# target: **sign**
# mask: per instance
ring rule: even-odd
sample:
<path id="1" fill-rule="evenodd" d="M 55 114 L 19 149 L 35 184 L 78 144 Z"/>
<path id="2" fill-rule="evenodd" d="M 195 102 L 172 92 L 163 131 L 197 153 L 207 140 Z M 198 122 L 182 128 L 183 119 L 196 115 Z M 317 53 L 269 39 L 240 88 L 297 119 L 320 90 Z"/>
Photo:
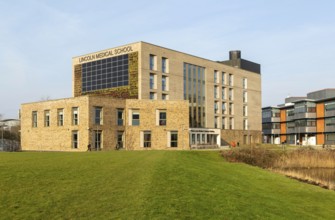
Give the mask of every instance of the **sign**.
<path id="1" fill-rule="evenodd" d="M 104 58 L 112 57 L 113 56 L 125 54 L 131 52 L 133 52 L 133 50 L 132 46 L 127 46 L 123 47 L 109 50 L 103 52 L 99 52 L 95 54 L 84 56 L 79 58 L 79 63 L 92 61 Z"/>

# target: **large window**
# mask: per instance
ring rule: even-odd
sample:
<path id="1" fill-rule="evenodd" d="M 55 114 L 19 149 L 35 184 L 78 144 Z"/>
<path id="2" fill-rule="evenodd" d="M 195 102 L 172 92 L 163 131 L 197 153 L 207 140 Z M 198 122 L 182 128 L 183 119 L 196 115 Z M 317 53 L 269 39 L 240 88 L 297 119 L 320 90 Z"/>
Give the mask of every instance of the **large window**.
<path id="1" fill-rule="evenodd" d="M 170 134 L 170 147 L 178 147 L 178 131 L 171 131 Z"/>
<path id="2" fill-rule="evenodd" d="M 224 117 L 222 117 L 222 124 L 221 122 L 222 126 L 222 129 L 226 129 L 226 118 Z"/>
<path id="3" fill-rule="evenodd" d="M 214 83 L 218 83 L 219 78 L 218 75 L 219 73 L 216 69 L 214 72 Z"/>
<path id="4" fill-rule="evenodd" d="M 243 89 L 247 89 L 247 78 L 243 78 Z"/>
<path id="5" fill-rule="evenodd" d="M 156 82 L 155 84 L 156 80 L 156 75 L 151 73 L 150 74 L 150 89 L 156 89 L 156 84 L 155 86 Z"/>
<path id="6" fill-rule="evenodd" d="M 222 87 L 222 99 L 225 99 L 226 88 L 224 87 Z"/>
<path id="7" fill-rule="evenodd" d="M 159 113 L 159 126 L 166 126 L 167 122 L 167 114 L 165 110 L 160 110 Z"/>
<path id="8" fill-rule="evenodd" d="M 82 92 L 88 92 L 96 90 L 111 88 L 123 86 L 127 86 L 129 84 L 128 61 L 128 54 L 123 55 L 110 58 L 104 59 L 82 64 Z"/>
<path id="9" fill-rule="evenodd" d="M 102 125 L 103 123 L 103 114 L 102 110 L 103 111 L 102 107 L 95 107 L 95 124 L 98 125 Z"/>
<path id="10" fill-rule="evenodd" d="M 231 87 L 229 90 L 229 100 L 233 100 L 233 90 Z"/>
<path id="11" fill-rule="evenodd" d="M 162 91 L 167 91 L 168 90 L 167 85 L 168 77 L 164 76 L 162 76 Z"/>
<path id="12" fill-rule="evenodd" d="M 134 126 L 138 126 L 140 123 L 140 116 L 139 111 L 133 110 L 132 113 L 132 125 Z"/>
<path id="13" fill-rule="evenodd" d="M 233 75 L 231 74 L 228 75 L 228 80 L 229 86 L 233 86 Z"/>
<path id="14" fill-rule="evenodd" d="M 122 126 L 123 124 L 123 114 L 124 110 L 122 109 L 117 109 L 117 124 L 118 126 Z"/>
<path id="15" fill-rule="evenodd" d="M 247 101 L 247 92 L 245 91 L 243 91 L 243 103 L 246 103 Z"/>
<path id="16" fill-rule="evenodd" d="M 33 111 L 32 114 L 32 127 L 37 127 L 37 111 Z"/>
<path id="17" fill-rule="evenodd" d="M 73 107 L 72 110 L 72 124 L 74 125 L 78 125 L 79 123 L 79 108 L 77 107 Z"/>
<path id="18" fill-rule="evenodd" d="M 222 82 L 222 85 L 225 85 L 225 74 L 226 76 L 225 72 L 222 72 L 222 80 L 221 78 Z"/>
<path id="19" fill-rule="evenodd" d="M 184 92 L 183 90 L 184 99 L 189 101 L 189 119 L 190 127 L 205 127 L 206 123 L 205 106 L 206 101 L 205 98 L 205 69 L 206 68 L 187 63 L 184 63 L 183 68 L 183 84 Z"/>
<path id="20" fill-rule="evenodd" d="M 150 55 L 150 59 L 149 57 L 150 61 L 150 70 L 156 70 L 156 56 L 151 54 Z"/>
<path id="21" fill-rule="evenodd" d="M 50 125 L 50 111 L 49 110 L 45 110 L 44 113 L 44 125 L 45 127 L 49 127 Z"/>
<path id="22" fill-rule="evenodd" d="M 79 141 L 78 135 L 78 131 L 72 131 L 72 148 L 77 149 L 78 147 L 78 139 Z"/>
<path id="23" fill-rule="evenodd" d="M 222 114 L 226 114 L 226 103 L 224 102 L 222 102 Z"/>
<path id="24" fill-rule="evenodd" d="M 163 73 L 167 73 L 168 71 L 168 59 L 164 57 L 162 59 L 162 71 Z"/>
<path id="25" fill-rule="evenodd" d="M 151 131 L 144 131 L 143 134 L 143 147 L 146 148 L 152 147 L 151 146 Z"/>
<path id="26" fill-rule="evenodd" d="M 58 123 L 57 121 L 58 126 L 63 126 L 64 124 L 64 110 L 62 109 L 58 109 L 57 112 L 57 119 Z"/>
<path id="27" fill-rule="evenodd" d="M 94 133 L 94 146 L 96 150 L 100 150 L 102 146 L 102 131 L 100 130 L 95 130 Z"/>

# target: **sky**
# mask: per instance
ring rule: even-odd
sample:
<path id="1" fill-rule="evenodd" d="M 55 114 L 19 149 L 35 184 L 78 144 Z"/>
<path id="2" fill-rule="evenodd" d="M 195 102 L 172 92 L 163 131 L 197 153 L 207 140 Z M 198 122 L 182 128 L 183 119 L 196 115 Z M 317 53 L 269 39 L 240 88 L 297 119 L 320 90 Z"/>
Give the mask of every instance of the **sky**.
<path id="1" fill-rule="evenodd" d="M 335 87 L 334 73 L 335 51 L 335 1 L 331 0 L 228 0 L 184 1 L 180 0 L 158 1 L 145 0 L 137 1 L 125 0 L 121 1 L 107 0 L 56 0 L 0 0 L 0 113 L 3 118 L 17 118 L 21 103 L 26 103 L 49 99 L 72 97 L 72 57 L 139 41 L 143 41 L 212 60 L 229 60 L 229 50 L 241 50 L 242 58 L 261 64 L 262 84 L 262 106 L 273 106 L 283 103 L 286 96 L 305 96 L 308 92 Z"/>

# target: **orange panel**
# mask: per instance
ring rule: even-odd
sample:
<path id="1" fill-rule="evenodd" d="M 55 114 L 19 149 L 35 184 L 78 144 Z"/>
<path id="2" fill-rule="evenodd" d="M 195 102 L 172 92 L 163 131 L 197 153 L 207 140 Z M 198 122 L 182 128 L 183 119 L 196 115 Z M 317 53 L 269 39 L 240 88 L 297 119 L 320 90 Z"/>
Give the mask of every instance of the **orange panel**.
<path id="1" fill-rule="evenodd" d="M 324 103 L 318 103 L 316 107 L 316 112 L 317 118 L 324 117 Z"/>
<path id="2" fill-rule="evenodd" d="M 280 132 L 281 136 L 280 137 L 281 143 L 285 141 L 286 141 L 286 134 L 285 136 L 286 132 L 286 110 L 280 110 Z"/>
<path id="3" fill-rule="evenodd" d="M 317 134 L 317 138 L 316 139 L 317 141 L 317 145 L 323 145 L 324 143 L 324 134 L 323 133 L 321 134 Z"/>

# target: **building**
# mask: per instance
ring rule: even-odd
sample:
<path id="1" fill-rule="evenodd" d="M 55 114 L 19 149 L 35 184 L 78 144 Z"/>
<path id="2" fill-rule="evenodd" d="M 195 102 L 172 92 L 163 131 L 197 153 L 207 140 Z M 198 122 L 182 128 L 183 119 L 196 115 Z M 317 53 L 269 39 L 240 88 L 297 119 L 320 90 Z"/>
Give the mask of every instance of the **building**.
<path id="1" fill-rule="evenodd" d="M 335 89 L 324 89 L 322 90 L 308 93 L 306 97 L 291 97 L 286 99 L 284 104 L 273 107 L 266 107 L 262 108 L 262 122 L 263 142 L 278 144 L 283 143 L 305 145 L 335 145 Z"/>
<path id="2" fill-rule="evenodd" d="M 22 123 L 22 149 L 33 150 L 45 149 L 50 150 L 71 150 L 76 149 L 85 150 L 90 142 L 94 148 L 101 149 L 113 148 L 117 144 L 128 149 L 144 149 L 149 137 L 151 141 L 150 146 L 154 149 L 169 149 L 177 145 L 176 149 L 188 149 L 198 145 L 215 146 L 227 145 L 232 142 L 247 143 L 257 143 L 261 141 L 261 84 L 260 65 L 246 60 L 242 59 L 240 51 L 231 51 L 229 61 L 213 61 L 143 42 L 139 42 L 72 58 L 73 68 L 73 98 L 25 104 L 21 106 Z M 75 125 L 73 121 L 75 111 L 80 120 L 81 125 Z M 59 126 L 59 114 L 63 115 L 63 126 Z M 53 140 L 57 137 L 65 137 L 57 143 Z M 49 138 L 45 137 L 51 130 L 54 135 Z M 132 123 L 140 119 L 139 126 Z M 123 120 L 123 124 L 119 125 L 117 120 Z M 77 139 L 81 142 L 76 145 Z"/>

